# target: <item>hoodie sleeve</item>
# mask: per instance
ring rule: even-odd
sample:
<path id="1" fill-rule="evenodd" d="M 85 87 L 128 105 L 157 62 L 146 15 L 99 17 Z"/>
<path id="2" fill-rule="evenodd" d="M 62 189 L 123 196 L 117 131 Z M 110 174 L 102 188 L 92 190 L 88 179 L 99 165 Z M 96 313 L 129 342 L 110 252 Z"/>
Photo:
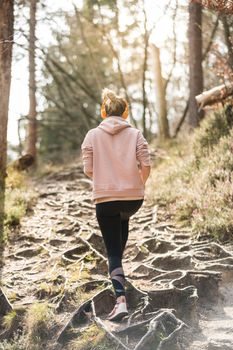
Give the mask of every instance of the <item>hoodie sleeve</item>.
<path id="1" fill-rule="evenodd" d="M 151 165 L 150 152 L 149 153 L 148 143 L 141 132 L 140 130 L 137 137 L 136 156 L 137 160 L 139 161 L 140 165 L 149 166 Z"/>
<path id="2" fill-rule="evenodd" d="M 84 173 L 90 172 L 91 174 L 93 171 L 93 150 L 92 146 L 91 139 L 90 131 L 88 131 L 82 143 L 81 148 L 82 153 L 83 167 Z"/>

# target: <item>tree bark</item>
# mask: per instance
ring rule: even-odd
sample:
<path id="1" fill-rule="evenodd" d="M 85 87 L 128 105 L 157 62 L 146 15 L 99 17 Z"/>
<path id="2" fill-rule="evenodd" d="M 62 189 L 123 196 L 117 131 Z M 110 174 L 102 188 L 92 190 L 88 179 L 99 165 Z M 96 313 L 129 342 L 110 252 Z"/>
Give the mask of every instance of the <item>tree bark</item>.
<path id="1" fill-rule="evenodd" d="M 13 8 L 14 0 L 2 0 L 0 3 L 0 254 L 2 253 L 3 245 L 4 219 L 5 186 L 6 171 L 7 153 L 7 129 L 8 119 L 9 97 L 10 93 L 11 73 L 12 50 L 13 40 L 13 29 L 14 17 Z M 0 258 L 3 256 L 1 254 Z M 1 266 L 2 261 L 0 261 Z"/>
<path id="2" fill-rule="evenodd" d="M 153 71 L 154 71 L 154 75 L 156 91 L 156 103 L 157 107 L 158 123 L 158 133 L 159 141 L 164 141 L 169 138 L 169 126 L 167 116 L 167 107 L 165 93 L 165 88 L 161 70 L 160 53 L 158 48 L 153 44 L 152 43 L 151 47 L 153 58 L 153 62 L 154 66 Z"/>
<path id="3" fill-rule="evenodd" d="M 204 110 L 198 111 L 198 107 L 195 98 L 196 95 L 200 94 L 203 90 L 203 81 L 202 58 L 202 8 L 200 4 L 194 3 L 189 3 L 189 25 L 188 29 L 189 47 L 189 87 L 190 93 L 189 97 L 188 118 L 189 124 L 192 129 L 198 126 L 200 121 L 204 115 Z"/>
<path id="4" fill-rule="evenodd" d="M 149 34 L 147 28 L 147 16 L 145 8 L 145 4 L 143 0 L 143 4 L 144 24 L 144 55 L 142 71 L 142 101 L 143 106 L 142 121 L 143 131 L 144 137 L 148 138 L 147 137 L 146 117 L 147 100 L 146 93 L 146 74 L 147 68 L 148 52 L 149 38 Z"/>
<path id="5" fill-rule="evenodd" d="M 224 31 L 225 41 L 227 46 L 228 52 L 228 62 L 231 69 L 233 72 L 233 44 L 230 29 L 230 27 L 227 21 L 227 16 L 223 16 L 222 18 L 223 28 L 224 26 Z"/>
<path id="6" fill-rule="evenodd" d="M 204 61 L 207 55 L 210 50 L 213 43 L 213 40 L 217 30 L 219 22 L 219 16 L 218 16 L 215 23 L 211 33 L 208 45 L 206 47 L 205 51 L 202 56 L 202 62 Z M 181 128 L 182 125 L 186 117 L 188 110 L 189 99 L 186 103 L 185 108 L 181 117 L 175 129 L 175 131 L 173 137 L 176 137 Z"/>
<path id="7" fill-rule="evenodd" d="M 219 86 L 215 87 L 196 96 L 196 100 L 201 109 L 202 108 L 205 107 L 203 106 L 214 104 L 214 103 L 223 101 L 226 98 L 233 95 L 233 83 L 229 83 L 227 84 L 223 84 Z"/>
<path id="8" fill-rule="evenodd" d="M 30 16 L 29 25 L 30 29 L 29 40 L 29 111 L 28 116 L 29 122 L 28 120 L 27 141 L 27 148 L 26 152 L 34 157 L 34 162 L 36 162 L 36 155 L 37 151 L 36 147 L 37 137 L 37 122 L 36 118 L 37 114 L 36 107 L 37 107 L 36 96 L 36 85 L 35 72 L 36 68 L 35 61 L 35 46 L 36 38 L 35 34 L 36 26 L 36 10 L 37 0 L 30 0 Z"/>

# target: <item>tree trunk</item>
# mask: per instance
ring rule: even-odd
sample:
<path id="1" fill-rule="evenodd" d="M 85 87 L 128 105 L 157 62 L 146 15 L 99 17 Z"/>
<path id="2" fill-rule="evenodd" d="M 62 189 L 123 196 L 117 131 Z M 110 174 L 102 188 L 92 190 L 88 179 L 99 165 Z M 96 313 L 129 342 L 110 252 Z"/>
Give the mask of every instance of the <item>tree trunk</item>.
<path id="1" fill-rule="evenodd" d="M 200 121 L 204 115 L 204 111 L 198 111 L 198 107 L 195 98 L 196 95 L 200 94 L 203 90 L 203 81 L 202 58 L 202 9 L 200 4 L 194 3 L 189 3 L 189 26 L 188 30 L 189 46 L 189 87 L 190 91 L 189 100 L 188 116 L 189 124 L 192 128 L 198 126 Z"/>
<path id="2" fill-rule="evenodd" d="M 233 44 L 230 29 L 230 27 L 227 20 L 227 16 L 223 16 L 222 19 L 224 30 L 225 41 L 227 46 L 228 52 L 228 62 L 231 69 L 233 72 Z"/>
<path id="3" fill-rule="evenodd" d="M 3 246 L 4 217 L 5 186 L 6 169 L 7 155 L 7 134 L 8 114 L 9 100 L 11 77 L 12 46 L 13 42 L 13 24 L 14 20 L 13 5 L 13 0 L 1 0 L 0 3 L 0 246 L 1 254 Z M 0 265 L 2 263 L 0 260 Z"/>
<path id="4" fill-rule="evenodd" d="M 153 44 L 151 46 L 153 58 L 153 61 L 154 67 L 153 67 L 155 83 L 156 99 L 157 112 L 158 122 L 158 131 L 159 141 L 163 141 L 169 138 L 169 126 L 167 116 L 167 107 L 165 93 L 164 82 L 162 76 L 160 58 L 160 53 L 158 48 Z"/>
<path id="5" fill-rule="evenodd" d="M 144 56 L 142 70 L 142 101 L 143 106 L 142 121 L 143 131 L 144 137 L 148 138 L 147 137 L 146 116 L 147 101 L 146 92 L 146 74 L 147 68 L 148 52 L 149 38 L 149 34 L 147 28 L 147 15 L 145 9 L 145 5 L 143 1 L 144 24 L 144 43 L 143 41 L 144 47 Z"/>
<path id="6" fill-rule="evenodd" d="M 37 0 L 30 0 L 30 19 L 29 24 L 30 28 L 29 41 L 29 109 L 28 118 L 29 118 L 27 134 L 27 153 L 33 156 L 36 162 L 36 157 L 37 149 L 36 151 L 37 133 L 37 123 L 36 116 L 37 114 L 36 109 L 37 105 L 36 100 L 36 93 L 35 64 L 35 43 L 36 39 L 35 35 L 36 25 L 36 6 Z"/>

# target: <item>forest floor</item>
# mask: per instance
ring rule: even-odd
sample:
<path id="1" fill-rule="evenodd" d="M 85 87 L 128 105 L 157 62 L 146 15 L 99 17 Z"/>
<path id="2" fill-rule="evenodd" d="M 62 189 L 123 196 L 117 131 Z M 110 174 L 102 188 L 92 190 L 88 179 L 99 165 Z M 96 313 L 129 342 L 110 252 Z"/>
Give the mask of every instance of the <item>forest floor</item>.
<path id="1" fill-rule="evenodd" d="M 129 315 L 120 322 L 110 322 L 105 319 L 114 305 L 114 295 L 108 275 L 106 252 L 95 215 L 95 207 L 91 199 L 92 182 L 83 174 L 81 161 L 73 167 L 69 167 L 38 180 L 32 180 L 32 184 L 38 192 L 38 198 L 31 212 L 21 220 L 20 231 L 11 235 L 5 249 L 3 275 L 3 291 L 10 301 L 13 308 L 23 307 L 27 310 L 33 303 L 49 301 L 54 313 L 54 323 L 51 329 L 51 338 L 45 341 L 44 349 L 114 349 L 148 349 L 222 350 L 233 349 L 233 246 L 230 242 L 223 245 L 215 242 L 207 236 L 196 239 L 188 228 L 182 228 L 170 220 L 166 213 L 151 202 L 149 196 L 149 189 L 142 207 L 130 220 L 130 233 L 123 261 L 123 266 L 127 280 L 126 289 Z M 97 344 L 90 346 L 90 338 L 84 336 L 93 325 L 97 326 L 97 332 L 104 332 L 114 345 L 110 346 Z"/>

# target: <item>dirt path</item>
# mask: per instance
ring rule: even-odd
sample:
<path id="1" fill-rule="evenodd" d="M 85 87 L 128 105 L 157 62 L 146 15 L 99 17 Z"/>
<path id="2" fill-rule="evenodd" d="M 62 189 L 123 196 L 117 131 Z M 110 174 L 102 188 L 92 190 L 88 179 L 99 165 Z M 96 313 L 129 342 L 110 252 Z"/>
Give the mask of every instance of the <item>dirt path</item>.
<path id="1" fill-rule="evenodd" d="M 113 291 L 108 277 L 106 255 L 95 214 L 95 208 L 91 200 L 91 182 L 82 174 L 82 165 L 80 162 L 76 167 L 67 169 L 47 177 L 35 185 L 40 194 L 32 214 L 23 219 L 20 233 L 9 243 L 5 250 L 5 266 L 3 272 L 3 290 L 10 300 L 13 307 L 20 306 L 26 307 L 36 301 L 49 300 L 56 314 L 57 325 L 48 349 L 66 349 L 69 339 L 75 338 L 93 322 L 106 332 L 113 342 L 123 349 L 147 350 L 156 349 L 183 349 L 188 350 L 201 349 L 216 350 L 233 349 L 233 248 L 230 244 L 223 246 L 209 240 L 193 241 L 188 230 L 181 230 L 168 221 L 164 212 L 157 210 L 147 199 L 138 213 L 134 215 L 130 224 L 130 236 L 125 253 L 123 265 L 127 280 L 127 298 L 130 315 L 119 323 L 108 322 L 105 317 L 114 305 Z"/>

